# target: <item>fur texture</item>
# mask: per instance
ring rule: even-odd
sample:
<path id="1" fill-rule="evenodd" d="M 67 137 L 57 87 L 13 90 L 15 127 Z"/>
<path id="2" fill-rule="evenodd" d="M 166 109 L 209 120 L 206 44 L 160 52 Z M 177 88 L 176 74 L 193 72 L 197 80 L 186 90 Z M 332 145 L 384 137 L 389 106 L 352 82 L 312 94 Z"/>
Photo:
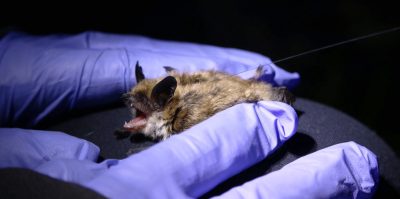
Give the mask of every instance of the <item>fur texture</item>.
<path id="1" fill-rule="evenodd" d="M 262 66 L 258 69 L 254 79 L 246 80 L 225 73 L 214 71 L 207 71 L 197 72 L 190 74 L 177 72 L 170 67 L 165 67 L 170 76 L 164 78 L 154 79 L 144 79 L 144 74 L 136 74 L 137 78 L 139 82 L 130 92 L 125 95 L 127 105 L 134 112 L 142 118 L 129 122 L 133 125 L 125 125 L 125 131 L 132 133 L 143 133 L 144 135 L 153 139 L 163 140 L 174 134 L 179 133 L 208 118 L 216 113 L 234 105 L 245 102 L 255 102 L 263 100 L 268 100 L 281 101 L 290 104 L 294 102 L 294 97 L 286 88 L 282 87 L 274 88 L 270 84 L 254 80 L 259 77 L 262 70 Z M 136 73 L 140 73 L 141 69 L 138 63 Z"/>

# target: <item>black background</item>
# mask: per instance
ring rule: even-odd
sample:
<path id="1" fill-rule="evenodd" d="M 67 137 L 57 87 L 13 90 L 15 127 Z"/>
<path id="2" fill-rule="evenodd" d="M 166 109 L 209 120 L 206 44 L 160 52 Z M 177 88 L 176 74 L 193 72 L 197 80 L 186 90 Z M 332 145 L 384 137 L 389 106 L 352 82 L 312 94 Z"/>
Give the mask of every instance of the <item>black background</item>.
<path id="1" fill-rule="evenodd" d="M 75 33 L 91 30 L 125 34 L 138 34 L 161 39 L 193 42 L 244 49 L 264 54 L 273 60 L 277 60 L 309 50 L 375 32 L 400 26 L 400 15 L 395 2 L 385 1 L 366 2 L 362 1 L 292 1 L 282 0 L 273 2 L 249 0 L 245 1 L 231 1 L 227 0 L 213 1 L 196 0 L 177 2 L 165 1 L 95 2 L 86 5 L 64 1 L 50 3 L 30 5 L 23 3 L 11 5 L 3 4 L 0 16 L 2 33 L 8 30 L 19 30 L 34 34 Z M 301 83 L 294 92 L 298 96 L 320 102 L 336 108 L 354 117 L 382 136 L 399 154 L 400 148 L 398 94 L 398 60 L 400 49 L 400 31 L 390 33 L 281 62 L 277 65 L 287 70 L 300 72 Z"/>

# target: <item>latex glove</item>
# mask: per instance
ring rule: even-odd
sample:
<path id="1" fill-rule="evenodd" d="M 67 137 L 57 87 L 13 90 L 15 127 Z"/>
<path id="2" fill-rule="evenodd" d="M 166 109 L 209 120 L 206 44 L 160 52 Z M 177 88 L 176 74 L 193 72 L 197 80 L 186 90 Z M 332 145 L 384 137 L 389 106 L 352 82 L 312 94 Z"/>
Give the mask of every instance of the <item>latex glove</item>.
<path id="1" fill-rule="evenodd" d="M 183 72 L 210 69 L 225 71 L 232 74 L 240 74 L 246 78 L 252 76 L 255 72 L 247 72 L 261 65 L 265 65 L 265 73 L 264 78 L 274 84 L 279 85 L 294 86 L 299 79 L 299 75 L 295 73 L 289 73 L 275 66 L 267 57 L 251 52 L 235 49 L 218 47 L 189 43 L 162 41 L 139 36 L 128 36 L 90 32 L 75 35 L 32 36 L 19 33 L 11 33 L 2 38 L 0 44 L 0 126 L 32 127 L 47 118 L 55 117 L 72 110 L 91 108 L 118 102 L 122 94 L 130 90 L 136 81 L 134 77 L 134 65 L 139 60 L 144 72 L 148 78 L 158 77 L 166 74 L 162 66 L 171 66 Z"/>
<path id="2" fill-rule="evenodd" d="M 99 148 L 92 143 L 85 140 L 73 137 L 61 132 L 47 131 L 34 130 L 15 128 L 0 128 L 0 168 L 13 167 L 34 169 L 43 164 L 54 159 L 66 159 L 83 160 L 96 161 L 99 154 Z"/>
<path id="3" fill-rule="evenodd" d="M 95 163 L 93 158 L 83 158 L 99 152 L 98 148 L 87 142 L 67 135 L 50 132 L 36 131 L 29 131 L 22 129 L 3 129 L 0 133 L 1 146 L 0 161 L 5 163 L 1 167 L 22 167 L 29 168 L 50 176 L 67 181 L 81 184 L 97 191 L 107 197 L 118 198 L 131 196 L 137 198 L 194 197 L 198 197 L 205 193 L 224 180 L 263 159 L 272 152 L 296 132 L 297 118 L 294 109 L 285 103 L 267 101 L 254 104 L 240 104 L 218 113 L 210 118 L 182 133 L 171 137 L 167 140 L 157 144 L 146 150 L 122 160 L 107 160 L 99 164 Z M 12 147 L 14 143 L 21 147 Z"/>
<path id="4" fill-rule="evenodd" d="M 137 154 L 120 161 L 118 165 L 112 167 L 102 175 L 83 184 L 103 194 L 107 197 L 118 198 L 133 194 L 132 197 L 143 198 L 162 198 L 199 197 L 224 180 L 263 159 L 295 133 L 297 122 L 296 114 L 292 108 L 284 103 L 274 102 L 261 102 L 254 104 L 240 104 L 220 112 L 186 131 Z"/>
<path id="5" fill-rule="evenodd" d="M 220 196 L 214 198 L 227 198 L 231 199 L 238 198 L 273 198 L 292 199 L 331 198 L 372 198 L 377 187 L 379 176 L 377 158 L 374 154 L 366 148 L 353 142 L 348 142 L 335 145 L 318 151 L 298 159 L 279 170 L 258 178 L 243 185 L 230 190 Z"/>
<path id="6" fill-rule="evenodd" d="M 36 134 L 35 138 L 43 136 L 47 139 L 35 139 L 31 140 L 24 137 L 25 143 L 20 142 L 21 148 L 11 147 L 2 149 L 1 162 L 16 157 L 12 150 L 21 151 L 19 159 L 26 157 L 36 157 L 42 164 L 32 169 L 45 174 L 63 180 L 80 184 L 111 198 L 169 198 L 198 197 L 205 193 L 224 180 L 268 156 L 295 132 L 296 116 L 293 110 L 288 105 L 277 102 L 261 102 L 256 104 L 240 104 L 219 113 L 205 121 L 184 132 L 139 153 L 122 160 L 106 160 L 98 164 L 86 158 L 89 150 L 78 150 L 75 156 L 56 156 L 41 158 L 42 151 L 49 153 L 56 151 L 52 147 L 63 148 L 57 142 L 65 144 L 65 140 L 81 140 L 76 138 L 60 139 L 55 135 L 38 131 L 30 131 L 29 134 Z M 240 187 L 234 188 L 218 197 L 222 198 L 368 198 L 372 197 L 377 184 L 378 176 L 377 160 L 374 154 L 367 149 L 355 143 L 350 142 L 333 146 L 316 152 L 292 162 L 280 170 L 266 175 L 249 182 Z M 50 144 L 38 150 L 26 150 L 28 145 L 41 146 L 43 141 Z M 13 136 L 4 143 L 13 143 L 18 136 Z M 8 129 L 13 133 L 25 130 L 19 129 Z M 69 148 L 72 152 L 75 148 L 66 146 L 63 150 Z M 5 135 L 4 130 L 0 135 Z"/>
<path id="7" fill-rule="evenodd" d="M 74 137 L 61 132 L 33 130 L 16 128 L 0 128 L 0 168 L 24 168 L 29 169 L 70 182 L 80 182 L 93 177 L 106 170 L 108 166 L 102 166 L 106 164 L 111 165 L 113 160 L 104 161 L 102 164 L 95 164 L 99 154 L 99 147 L 92 143 L 85 140 Z"/>

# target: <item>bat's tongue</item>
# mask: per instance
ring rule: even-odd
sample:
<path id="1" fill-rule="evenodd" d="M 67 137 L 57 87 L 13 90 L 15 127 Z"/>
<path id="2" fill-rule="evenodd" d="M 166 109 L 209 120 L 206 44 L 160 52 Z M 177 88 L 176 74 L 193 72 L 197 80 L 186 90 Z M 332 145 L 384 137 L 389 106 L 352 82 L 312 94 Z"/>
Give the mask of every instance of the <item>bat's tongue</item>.
<path id="1" fill-rule="evenodd" d="M 128 122 L 125 122 L 125 123 L 123 127 L 127 129 L 134 130 L 139 130 L 145 127 L 147 121 L 146 118 L 145 114 L 138 114 L 137 116 Z"/>

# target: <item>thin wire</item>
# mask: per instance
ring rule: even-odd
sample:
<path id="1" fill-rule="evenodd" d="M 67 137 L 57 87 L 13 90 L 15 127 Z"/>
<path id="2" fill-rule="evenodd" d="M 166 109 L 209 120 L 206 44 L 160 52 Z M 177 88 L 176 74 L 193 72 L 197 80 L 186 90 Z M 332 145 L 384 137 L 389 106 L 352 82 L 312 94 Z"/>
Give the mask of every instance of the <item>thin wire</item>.
<path id="1" fill-rule="evenodd" d="M 301 56 L 309 54 L 320 51 L 338 46 L 350 43 L 361 40 L 373 37 L 384 34 L 394 32 L 400 30 L 400 26 L 396 27 L 388 29 L 382 31 L 376 32 L 362 36 L 361 36 L 347 40 L 340 42 L 332 44 L 315 49 L 307 51 L 294 55 L 284 58 L 274 61 L 272 62 L 275 63 L 276 63 L 291 59 Z"/>

